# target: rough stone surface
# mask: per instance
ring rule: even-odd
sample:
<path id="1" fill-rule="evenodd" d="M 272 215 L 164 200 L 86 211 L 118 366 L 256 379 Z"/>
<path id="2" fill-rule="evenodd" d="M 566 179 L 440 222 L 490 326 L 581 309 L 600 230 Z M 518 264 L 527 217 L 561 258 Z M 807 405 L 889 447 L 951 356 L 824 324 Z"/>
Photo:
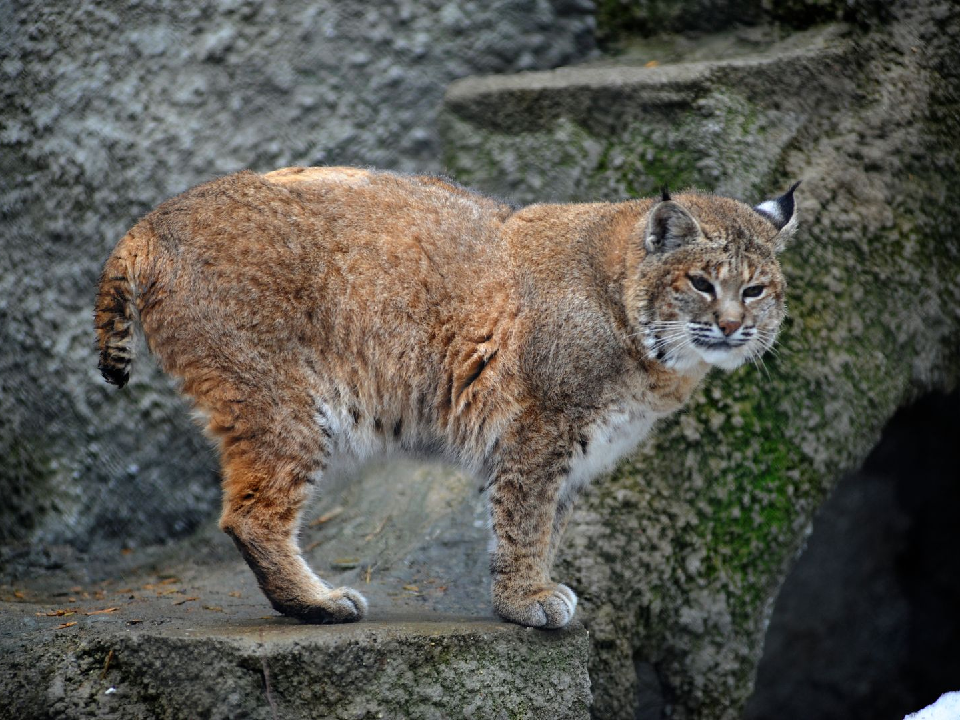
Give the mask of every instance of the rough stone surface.
<path id="1" fill-rule="evenodd" d="M 156 2 L 0 3 L 0 404 L 0 493 L 13 501 L 0 507 L 0 542 L 28 541 L 89 546 L 100 540 L 140 545 L 184 535 L 215 510 L 219 498 L 214 463 L 206 442 L 195 432 L 170 383 L 141 362 L 128 391 L 119 393 L 99 379 L 92 339 L 91 310 L 99 270 L 113 245 L 144 212 L 163 200 L 211 177 L 244 168 L 267 170 L 291 164 L 352 164 L 421 171 L 440 170 L 435 115 L 447 83 L 468 74 L 552 67 L 581 58 L 592 50 L 593 15 L 583 3 L 539 0 L 366 2 L 241 0 L 163 1 Z"/>
<path id="2" fill-rule="evenodd" d="M 114 578 L 70 587 L 64 573 L 33 579 L 28 590 L 0 589 L 0 715 L 28 720 L 46 718 L 113 718 L 127 720 L 217 718 L 477 718 L 559 718 L 581 720 L 589 717 L 590 684 L 587 672 L 588 636 L 580 624 L 559 632 L 541 632 L 508 625 L 486 615 L 444 612 L 425 585 L 423 593 L 374 580 L 362 587 L 376 603 L 369 619 L 354 625 L 308 626 L 269 613 L 248 570 L 237 562 L 226 538 L 212 532 L 181 545 L 175 552 L 153 553 Z"/>
<path id="3" fill-rule="evenodd" d="M 957 184 L 960 92 L 956 69 L 960 11 L 954 3 L 890 3 L 891 22 L 864 30 L 841 27 L 809 30 L 757 54 L 689 64 L 565 70 L 506 78 L 467 79 L 450 87 L 444 119 L 447 164 L 460 181 L 526 200 L 610 199 L 654 192 L 660 184 L 693 185 L 756 202 L 803 179 L 798 197 L 803 232 L 784 258 L 790 314 L 777 350 L 759 366 L 713 377 L 682 414 L 661 426 L 654 440 L 608 479 L 595 484 L 578 507 L 556 574 L 581 593 L 584 620 L 591 631 L 594 718 L 629 718 L 658 707 L 678 718 L 738 718 L 752 685 L 770 609 L 787 568 L 801 548 L 815 511 L 838 478 L 860 464 L 897 408 L 922 391 L 955 385 L 960 375 L 960 247 L 953 229 L 960 219 Z"/>
<path id="4" fill-rule="evenodd" d="M 811 120 L 839 110 L 857 93 L 853 78 L 836 72 L 853 61 L 855 46 L 843 40 L 844 26 L 830 26 L 794 35 L 780 42 L 764 41 L 764 52 L 756 54 L 752 45 L 712 42 L 724 56 L 649 68 L 625 62 L 588 65 L 545 72 L 463 79 L 448 89 L 443 124 L 448 155 L 445 164 L 462 180 L 523 202 L 604 200 L 650 195 L 667 183 L 672 189 L 698 187 L 733 196 L 759 198 L 761 189 L 767 189 L 785 148 L 812 137 Z M 826 72 L 836 76 L 822 83 Z"/>
<path id="5" fill-rule="evenodd" d="M 588 718 L 591 695 L 588 671 L 589 637 L 579 622 L 564 631 L 538 631 L 502 623 L 491 614 L 487 551 L 487 511 L 472 479 L 443 466 L 393 462 L 371 467 L 360 479 L 332 477 L 304 523 L 300 538 L 307 560 L 329 582 L 361 589 L 371 605 L 368 620 L 348 626 L 305 626 L 274 614 L 229 539 L 210 522 L 181 542 L 123 551 L 103 543 L 79 562 L 71 548 L 46 544 L 41 552 L 10 546 L 0 553 L 0 717 L 35 718 L 238 718 L 451 718 L 502 719 Z"/>

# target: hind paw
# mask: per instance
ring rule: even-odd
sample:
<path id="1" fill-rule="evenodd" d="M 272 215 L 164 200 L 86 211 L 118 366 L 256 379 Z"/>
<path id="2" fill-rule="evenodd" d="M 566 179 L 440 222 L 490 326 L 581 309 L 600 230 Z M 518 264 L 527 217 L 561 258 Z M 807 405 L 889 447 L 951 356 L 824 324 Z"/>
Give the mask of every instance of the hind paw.
<path id="1" fill-rule="evenodd" d="M 306 622 L 327 624 L 355 622 L 361 620 L 366 614 L 368 607 L 367 601 L 361 593 L 349 587 L 341 587 L 329 590 L 326 595 L 310 604 L 299 605 L 292 607 L 278 608 L 283 613 L 297 618 Z"/>

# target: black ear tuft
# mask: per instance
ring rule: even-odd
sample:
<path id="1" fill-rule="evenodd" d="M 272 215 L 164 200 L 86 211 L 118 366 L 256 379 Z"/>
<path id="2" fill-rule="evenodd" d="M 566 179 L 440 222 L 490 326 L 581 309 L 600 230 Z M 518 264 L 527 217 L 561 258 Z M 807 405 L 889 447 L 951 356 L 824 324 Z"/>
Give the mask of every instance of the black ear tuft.
<path id="1" fill-rule="evenodd" d="M 648 252 L 652 254 L 672 251 L 697 240 L 701 234 L 699 225 L 694 217 L 684 208 L 675 201 L 669 200 L 656 204 L 651 210 L 648 217 L 645 234 L 645 246 Z"/>
<path id="2" fill-rule="evenodd" d="M 775 252 L 781 252 L 795 233 L 797 226 L 797 214 L 794 193 L 801 181 L 797 181 L 784 194 L 777 198 L 763 202 L 753 209 L 771 222 L 778 231 L 772 240 Z"/>
<path id="3" fill-rule="evenodd" d="M 666 202 L 671 200 L 667 184 L 661 185 L 661 201 Z"/>
<path id="4" fill-rule="evenodd" d="M 796 207 L 795 201 L 793 195 L 795 190 L 802 182 L 798 181 L 790 187 L 786 193 L 777 198 L 763 202 L 754 208 L 759 213 L 772 222 L 777 229 L 781 230 L 789 224 L 795 213 Z"/>

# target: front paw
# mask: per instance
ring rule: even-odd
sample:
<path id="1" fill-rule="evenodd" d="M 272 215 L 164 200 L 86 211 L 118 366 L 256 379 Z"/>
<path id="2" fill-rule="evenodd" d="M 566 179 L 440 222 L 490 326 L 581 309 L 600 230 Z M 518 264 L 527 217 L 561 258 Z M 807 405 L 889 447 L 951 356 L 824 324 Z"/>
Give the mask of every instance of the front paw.
<path id="1" fill-rule="evenodd" d="M 573 618 L 577 603 L 577 595 L 568 587 L 561 584 L 543 585 L 530 590 L 529 586 L 525 589 L 514 589 L 503 583 L 495 583 L 493 593 L 494 610 L 505 620 L 529 627 L 548 629 L 564 628 Z"/>

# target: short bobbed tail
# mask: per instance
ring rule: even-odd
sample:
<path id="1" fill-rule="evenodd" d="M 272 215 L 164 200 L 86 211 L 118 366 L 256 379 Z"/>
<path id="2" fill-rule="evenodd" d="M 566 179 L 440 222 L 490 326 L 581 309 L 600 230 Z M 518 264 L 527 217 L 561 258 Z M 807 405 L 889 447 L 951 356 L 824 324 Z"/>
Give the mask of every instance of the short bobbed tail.
<path id="1" fill-rule="evenodd" d="M 137 297 L 138 293 L 137 279 L 134 274 L 134 259 L 142 256 L 143 249 L 135 228 L 122 238 L 105 264 L 100 280 L 94 317 L 99 353 L 98 368 L 107 382 L 122 387 L 128 382 L 133 355 L 134 324 L 138 319 Z"/>

